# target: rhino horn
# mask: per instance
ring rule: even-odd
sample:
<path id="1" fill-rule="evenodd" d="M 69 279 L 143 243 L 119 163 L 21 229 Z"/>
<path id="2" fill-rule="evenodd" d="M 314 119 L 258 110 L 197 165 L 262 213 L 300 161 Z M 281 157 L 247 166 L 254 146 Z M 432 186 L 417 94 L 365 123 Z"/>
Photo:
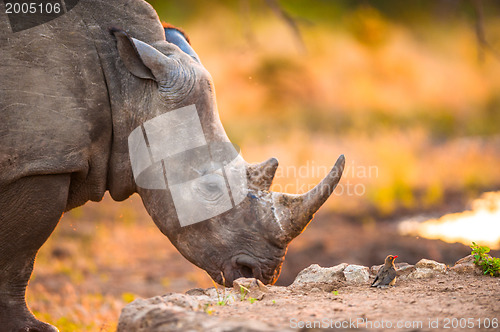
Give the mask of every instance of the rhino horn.
<path id="1" fill-rule="evenodd" d="M 247 170 L 249 179 L 251 179 L 249 185 L 252 189 L 257 190 L 268 191 L 273 181 L 279 163 L 276 158 L 271 158 L 259 164 L 249 165 Z"/>
<path id="2" fill-rule="evenodd" d="M 312 219 L 315 213 L 323 204 L 333 192 L 341 178 L 345 164 L 345 158 L 342 154 L 336 162 L 334 166 L 329 173 L 321 182 L 308 192 L 298 195 L 272 192 L 275 211 L 275 216 L 281 228 L 281 234 L 277 235 L 280 242 L 287 243 L 300 234 L 306 227 Z"/>

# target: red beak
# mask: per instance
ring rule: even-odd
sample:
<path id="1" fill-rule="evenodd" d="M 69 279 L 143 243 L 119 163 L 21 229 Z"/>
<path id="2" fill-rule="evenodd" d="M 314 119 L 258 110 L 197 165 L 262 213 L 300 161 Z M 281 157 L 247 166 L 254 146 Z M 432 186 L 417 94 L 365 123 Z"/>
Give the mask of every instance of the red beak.
<path id="1" fill-rule="evenodd" d="M 399 256 L 395 255 L 397 256 L 393 256 L 393 260 L 397 258 Z"/>

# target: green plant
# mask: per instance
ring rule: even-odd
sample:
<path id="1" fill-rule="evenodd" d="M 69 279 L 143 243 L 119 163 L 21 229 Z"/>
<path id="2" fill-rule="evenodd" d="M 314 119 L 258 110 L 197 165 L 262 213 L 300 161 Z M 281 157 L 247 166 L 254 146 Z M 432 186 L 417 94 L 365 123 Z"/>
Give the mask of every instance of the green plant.
<path id="1" fill-rule="evenodd" d="M 240 301 L 244 301 L 249 292 L 249 289 L 244 286 L 240 285 Z M 249 297 L 248 300 L 252 305 L 258 299 L 251 297 Z"/>
<path id="2" fill-rule="evenodd" d="M 230 296 L 225 294 L 221 297 L 219 299 L 219 292 L 218 294 L 218 298 L 217 305 L 222 306 L 224 306 L 228 304 L 228 301 Z"/>
<path id="3" fill-rule="evenodd" d="M 216 304 L 220 306 L 224 306 L 227 305 L 230 297 L 230 294 L 226 294 L 225 280 L 224 276 L 221 271 L 221 274 L 224 286 L 223 291 L 220 291 L 217 285 L 213 279 L 212 278 L 212 283 L 214 284 L 217 294 L 217 296 L 218 300 Z"/>
<path id="4" fill-rule="evenodd" d="M 248 288 L 244 287 L 245 286 L 240 285 L 240 301 L 244 301 L 246 296 L 247 295 L 249 291 Z"/>
<path id="5" fill-rule="evenodd" d="M 473 242 L 472 241 L 471 250 L 472 248 L 471 254 L 474 259 L 474 263 L 482 268 L 485 275 L 488 274 L 492 276 L 500 276 L 500 258 L 491 257 L 488 253 L 490 250 L 490 248 L 486 246 L 480 246 Z"/>
<path id="6" fill-rule="evenodd" d="M 335 290 L 331 292 L 333 295 L 338 296 L 339 294 L 340 293 L 336 290 Z"/>
<path id="7" fill-rule="evenodd" d="M 230 294 L 226 294 L 226 291 L 224 287 L 224 289 L 221 293 L 218 288 L 217 290 L 217 294 L 218 300 L 216 304 L 220 306 L 224 306 L 227 305 L 230 297 Z"/>

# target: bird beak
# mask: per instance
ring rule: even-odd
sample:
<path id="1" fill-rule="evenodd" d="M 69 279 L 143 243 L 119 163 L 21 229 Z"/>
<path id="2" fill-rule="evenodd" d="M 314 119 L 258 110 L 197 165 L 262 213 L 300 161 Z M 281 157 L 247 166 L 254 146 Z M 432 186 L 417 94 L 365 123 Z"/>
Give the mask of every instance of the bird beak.
<path id="1" fill-rule="evenodd" d="M 393 256 L 393 260 L 394 260 L 399 256 L 395 255 L 397 256 Z"/>

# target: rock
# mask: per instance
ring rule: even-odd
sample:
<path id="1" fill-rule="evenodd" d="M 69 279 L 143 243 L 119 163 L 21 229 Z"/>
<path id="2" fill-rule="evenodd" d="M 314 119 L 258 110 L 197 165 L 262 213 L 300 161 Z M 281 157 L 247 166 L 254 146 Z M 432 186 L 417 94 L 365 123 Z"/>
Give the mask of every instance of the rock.
<path id="1" fill-rule="evenodd" d="M 162 297 L 158 296 L 145 300 L 139 299 L 132 302 L 123 309 L 120 315 L 117 331 L 145 331 L 160 331 L 163 329 L 160 325 L 171 324 L 173 319 L 171 319 L 177 315 L 182 315 L 188 311 L 184 308 L 176 305 L 168 301 L 170 294 Z M 183 304 L 188 304 L 191 300 L 186 300 Z M 191 311 L 191 314 L 195 315 L 195 311 Z M 157 325 L 160 329 L 154 329 Z M 163 323 L 158 321 L 163 320 Z M 190 297 L 185 295 L 183 296 Z"/>
<path id="2" fill-rule="evenodd" d="M 195 288 L 187 291 L 186 295 L 197 301 L 205 303 L 214 304 L 218 303 L 220 301 L 225 301 L 226 304 L 232 303 L 236 300 L 233 294 L 232 289 L 228 288 L 223 288 L 222 286 L 219 290 L 213 287 L 205 289 L 199 288 Z"/>
<path id="3" fill-rule="evenodd" d="M 234 320 L 222 319 L 215 316 L 210 316 L 199 308 L 199 304 L 188 295 L 179 294 L 159 296 L 144 300 L 140 299 L 132 302 L 125 307 L 122 311 L 118 323 L 117 332 L 156 332 L 179 331 L 212 331 L 216 332 L 231 331 L 241 331 L 245 332 L 256 331 L 276 331 L 276 327 L 273 327 L 263 322 L 252 320 L 241 321 Z M 183 305 L 183 307 L 173 303 L 174 302 Z"/>
<path id="4" fill-rule="evenodd" d="M 217 300 L 224 295 L 228 293 L 230 293 L 231 289 L 227 289 L 223 287 L 219 288 L 212 287 L 205 290 L 205 295 L 212 299 L 213 300 Z"/>
<path id="5" fill-rule="evenodd" d="M 439 274 L 442 274 L 446 272 L 446 265 L 432 260 L 422 259 L 415 265 L 416 270 L 408 274 L 407 277 L 409 279 L 420 279 L 431 278 Z"/>
<path id="6" fill-rule="evenodd" d="M 463 274 L 469 274 L 482 275 L 483 273 L 482 269 L 474 263 L 474 257 L 470 255 L 467 256 L 457 261 L 454 266 L 450 268 L 450 270 L 456 273 Z"/>
<path id="7" fill-rule="evenodd" d="M 396 269 L 398 270 L 397 271 L 398 278 L 400 278 L 400 280 L 403 280 L 407 278 L 412 272 L 416 271 L 416 267 L 414 265 L 410 265 L 408 264 Z"/>
<path id="8" fill-rule="evenodd" d="M 193 297 L 188 295 L 176 293 L 170 293 L 162 296 L 158 296 L 153 298 L 156 303 L 167 302 L 185 309 L 196 311 L 201 307 L 200 301 Z"/>
<path id="9" fill-rule="evenodd" d="M 456 262 L 455 261 L 455 265 L 466 264 L 474 264 L 474 258 L 471 254 L 460 259 Z"/>
<path id="10" fill-rule="evenodd" d="M 254 290 L 259 290 L 263 292 L 268 292 L 268 288 L 259 280 L 254 278 L 242 278 L 244 277 L 236 279 L 233 283 L 233 287 L 236 291 L 240 292 L 242 286 L 248 289 L 249 291 Z"/>
<path id="11" fill-rule="evenodd" d="M 207 295 L 205 289 L 201 288 L 194 288 L 189 290 L 184 294 L 194 296 L 198 296 Z"/>
<path id="12" fill-rule="evenodd" d="M 367 283 L 369 280 L 369 271 L 368 267 L 357 265 L 349 265 L 344 269 L 343 273 L 347 282 L 352 283 Z"/>
<path id="13" fill-rule="evenodd" d="M 380 269 L 381 267 L 382 269 L 383 264 L 381 265 L 375 265 L 371 267 L 370 268 L 370 273 L 372 276 L 376 276 L 378 272 Z"/>
<path id="14" fill-rule="evenodd" d="M 329 283 L 333 281 L 340 281 L 345 279 L 343 272 L 348 265 L 349 264 L 343 263 L 336 266 L 327 268 L 321 267 L 317 264 L 313 264 L 303 270 L 299 273 L 291 286 L 297 286 L 302 284 L 313 283 Z"/>
<path id="15" fill-rule="evenodd" d="M 415 266 L 413 265 L 408 264 L 410 263 L 404 262 L 398 262 L 400 263 L 395 263 L 395 266 L 397 270 L 407 268 L 409 266 Z"/>
<path id="16" fill-rule="evenodd" d="M 241 298 L 254 298 L 258 300 L 263 299 L 264 295 L 269 291 L 267 287 L 259 280 L 254 278 L 237 278 L 233 283 L 233 288 L 236 293 L 240 295 Z"/>
<path id="17" fill-rule="evenodd" d="M 414 266 L 418 269 L 419 268 L 425 268 L 430 269 L 439 273 L 445 273 L 446 269 L 446 265 L 432 260 L 424 259 L 422 259 Z"/>

